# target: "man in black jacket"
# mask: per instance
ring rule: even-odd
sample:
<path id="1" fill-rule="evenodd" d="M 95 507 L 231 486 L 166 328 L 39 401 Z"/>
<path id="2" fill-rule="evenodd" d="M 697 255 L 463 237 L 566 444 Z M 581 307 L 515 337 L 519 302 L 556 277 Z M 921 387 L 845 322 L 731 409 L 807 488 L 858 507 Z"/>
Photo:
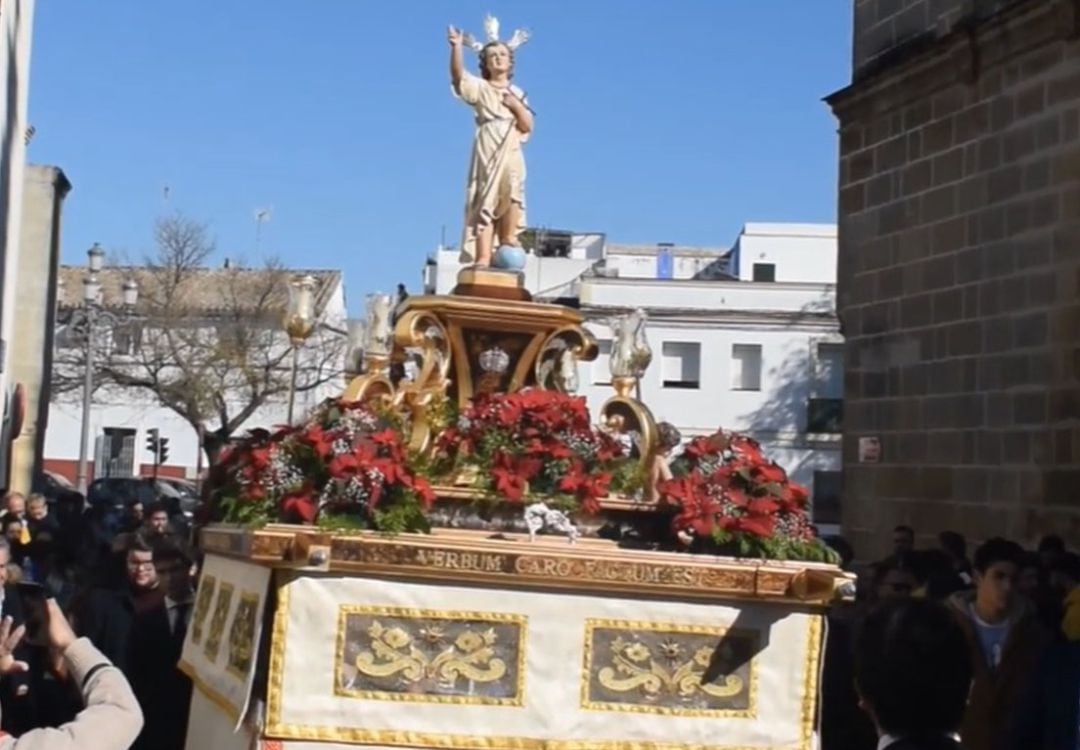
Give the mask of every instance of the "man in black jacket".
<path id="1" fill-rule="evenodd" d="M 193 607 L 193 563 L 180 549 L 161 545 L 154 549 L 154 563 L 164 596 L 156 605 L 135 617 L 131 633 L 131 661 L 127 675 L 147 721 L 143 730 L 132 750 L 184 750 L 192 690 L 191 680 L 178 669 L 183 644 Z"/>
<path id="2" fill-rule="evenodd" d="M 886 602 L 866 617 L 856 641 L 855 656 L 855 679 L 862 706 L 875 723 L 880 739 L 878 747 L 882 750 L 959 750 L 963 747 L 957 732 L 962 722 L 972 678 L 972 668 L 965 637 L 954 617 L 941 604 L 928 600 L 905 599 Z"/>
<path id="3" fill-rule="evenodd" d="M 20 734 L 34 728 L 37 723 L 37 693 L 32 688 L 31 671 L 14 673 L 0 678 L 0 703 L 7 708 L 2 717 L 1 729 L 11 734 Z M 25 623 L 25 617 L 23 608 L 14 587 L 8 585 L 8 566 L 11 561 L 11 551 L 7 540 L 0 536 L 0 617 L 11 617 L 14 629 Z M 19 661 L 36 664 L 36 656 L 27 644 L 21 642 L 14 652 L 14 658 Z"/>
<path id="4" fill-rule="evenodd" d="M 1080 744 L 1080 641 L 1057 644 L 1048 649 L 1034 675 L 1024 704 L 1016 714 L 1017 723 L 1011 739 L 1011 750 L 1075 750 Z"/>
<path id="5" fill-rule="evenodd" d="M 126 578 L 119 588 L 100 588 L 90 591 L 76 608 L 75 622 L 77 632 L 91 640 L 107 658 L 130 678 L 130 669 L 133 665 L 132 652 L 132 633 L 136 618 L 159 606 L 166 594 L 159 584 L 150 545 L 140 538 L 134 538 L 128 545 L 124 558 Z"/>

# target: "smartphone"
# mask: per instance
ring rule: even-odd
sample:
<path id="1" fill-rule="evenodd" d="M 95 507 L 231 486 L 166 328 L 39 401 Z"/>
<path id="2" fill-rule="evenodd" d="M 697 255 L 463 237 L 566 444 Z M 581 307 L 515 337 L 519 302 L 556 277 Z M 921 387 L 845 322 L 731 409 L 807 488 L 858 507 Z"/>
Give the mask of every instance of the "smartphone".
<path id="1" fill-rule="evenodd" d="M 45 588 L 40 584 L 31 582 L 19 582 L 16 586 L 16 593 L 22 605 L 25 618 L 24 622 L 26 629 L 23 641 L 28 644 L 41 646 L 47 644 L 47 624 L 48 620 L 47 605 L 48 594 Z"/>

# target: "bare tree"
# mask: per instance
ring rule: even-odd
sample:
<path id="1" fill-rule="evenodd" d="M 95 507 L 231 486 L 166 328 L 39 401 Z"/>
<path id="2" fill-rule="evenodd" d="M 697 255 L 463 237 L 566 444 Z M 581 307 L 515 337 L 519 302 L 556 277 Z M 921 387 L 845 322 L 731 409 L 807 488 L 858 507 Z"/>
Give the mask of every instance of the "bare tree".
<path id="1" fill-rule="evenodd" d="M 289 272 L 273 259 L 254 269 L 235 263 L 212 269 L 205 266 L 215 247 L 205 225 L 180 214 L 159 219 L 155 228 L 156 251 L 141 268 L 105 268 L 101 278 L 106 306 L 110 301 L 110 291 L 132 275 L 139 284 L 139 304 L 131 321 L 94 341 L 95 385 L 103 389 L 133 389 L 151 394 L 159 403 L 180 415 L 202 436 L 202 445 L 212 466 L 228 442 L 263 405 L 286 397 L 291 382 L 291 345 L 281 325 L 288 301 Z M 342 332 L 319 325 L 305 344 L 297 374 L 296 392 L 306 392 L 343 377 L 346 342 Z M 80 387 L 86 362 L 83 346 L 67 346 L 58 350 L 53 375 L 54 394 Z M 71 332 L 85 337 L 84 330 Z"/>

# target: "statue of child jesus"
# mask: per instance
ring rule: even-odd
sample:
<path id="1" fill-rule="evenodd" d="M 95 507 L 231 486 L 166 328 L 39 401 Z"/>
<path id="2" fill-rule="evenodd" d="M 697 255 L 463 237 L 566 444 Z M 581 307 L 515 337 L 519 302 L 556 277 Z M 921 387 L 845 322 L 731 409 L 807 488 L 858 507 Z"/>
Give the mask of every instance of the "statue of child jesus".
<path id="1" fill-rule="evenodd" d="M 448 31 L 448 40 L 451 47 L 450 66 L 451 81 L 455 95 L 474 109 L 476 126 L 467 185 L 464 235 L 462 243 L 462 261 L 484 267 L 490 266 L 496 237 L 501 245 L 519 246 L 519 233 L 525 228 L 525 183 L 526 171 L 522 146 L 533 129 L 533 116 L 523 91 L 511 83 L 514 64 L 514 51 L 527 37 L 518 31 L 508 43 L 498 41 L 496 20 L 489 17 L 486 23 L 489 41 L 485 45 L 469 44 L 478 51 L 481 78 L 466 72 L 463 57 L 463 45 L 470 43 L 461 31 L 451 26 Z"/>

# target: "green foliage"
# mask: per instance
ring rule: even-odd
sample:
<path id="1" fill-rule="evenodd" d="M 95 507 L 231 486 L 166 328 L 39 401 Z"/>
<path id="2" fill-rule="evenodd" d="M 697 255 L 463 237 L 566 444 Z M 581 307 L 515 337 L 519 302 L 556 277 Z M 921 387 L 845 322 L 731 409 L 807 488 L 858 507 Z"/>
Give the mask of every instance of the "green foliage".
<path id="1" fill-rule="evenodd" d="M 401 490 L 403 497 L 397 502 L 375 510 L 374 515 L 374 527 L 383 534 L 392 535 L 409 532 L 429 533 L 431 528 L 430 523 L 427 518 L 421 498 L 413 490 Z"/>
<path id="2" fill-rule="evenodd" d="M 614 470 L 610 487 L 612 493 L 629 497 L 635 496 L 647 486 L 648 480 L 648 471 L 637 458 L 623 458 L 618 461 Z"/>
<path id="3" fill-rule="evenodd" d="M 426 410 L 426 418 L 431 429 L 431 434 L 437 436 L 452 425 L 456 424 L 459 414 L 459 409 L 456 402 L 448 397 L 445 393 L 433 396 Z"/>
<path id="4" fill-rule="evenodd" d="M 273 503 L 268 501 L 260 503 L 248 501 L 242 501 L 238 498 L 230 496 L 221 499 L 219 505 L 222 515 L 222 520 L 227 523 L 232 523 L 255 528 L 264 526 L 274 520 L 276 513 Z"/>
<path id="5" fill-rule="evenodd" d="M 734 533 L 717 529 L 712 536 L 712 541 L 718 554 L 744 558 L 756 558 L 783 561 L 817 562 L 836 565 L 840 564 L 840 555 L 820 539 L 803 540 L 780 536 L 765 538 L 746 533 Z"/>

